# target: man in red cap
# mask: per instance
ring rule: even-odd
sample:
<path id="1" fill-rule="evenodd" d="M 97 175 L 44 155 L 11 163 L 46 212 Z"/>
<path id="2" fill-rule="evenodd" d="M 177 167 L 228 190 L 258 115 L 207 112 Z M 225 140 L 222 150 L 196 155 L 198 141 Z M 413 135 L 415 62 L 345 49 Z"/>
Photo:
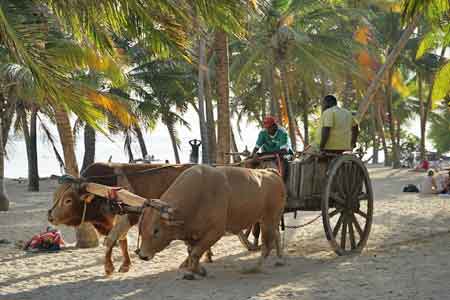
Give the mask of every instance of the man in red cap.
<path id="1" fill-rule="evenodd" d="M 286 130 L 278 125 L 275 118 L 271 116 L 264 117 L 263 123 L 264 129 L 259 133 L 257 141 L 254 149 L 252 154 L 253 158 L 259 150 L 260 148 L 262 152 L 286 154 L 292 151 L 289 136 Z"/>

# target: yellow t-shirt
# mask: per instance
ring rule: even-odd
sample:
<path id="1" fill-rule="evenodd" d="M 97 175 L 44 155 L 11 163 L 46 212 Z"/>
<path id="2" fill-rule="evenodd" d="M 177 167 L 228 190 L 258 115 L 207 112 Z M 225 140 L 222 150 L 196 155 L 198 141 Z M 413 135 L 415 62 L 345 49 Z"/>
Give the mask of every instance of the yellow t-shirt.
<path id="1" fill-rule="evenodd" d="M 338 106 L 334 106 L 329 108 L 322 113 L 320 120 L 320 126 L 317 130 L 316 135 L 316 140 L 317 146 L 320 146 L 321 136 L 321 132 L 323 127 L 330 127 L 330 134 L 327 142 L 324 149 L 333 150 L 350 150 L 352 149 L 351 145 L 352 127 L 354 123 L 352 114 L 347 110 Z"/>

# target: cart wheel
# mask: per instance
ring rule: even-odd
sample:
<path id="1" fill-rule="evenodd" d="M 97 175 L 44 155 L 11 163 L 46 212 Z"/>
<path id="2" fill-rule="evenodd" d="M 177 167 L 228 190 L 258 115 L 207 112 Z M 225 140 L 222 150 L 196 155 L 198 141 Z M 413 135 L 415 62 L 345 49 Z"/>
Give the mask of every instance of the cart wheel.
<path id="1" fill-rule="evenodd" d="M 260 250 L 261 246 L 259 245 L 260 235 L 260 226 L 258 222 L 250 227 L 240 232 L 238 235 L 240 241 L 243 245 L 248 251 L 256 251 Z M 250 234 L 253 233 L 254 240 L 252 244 L 252 242 L 250 242 Z"/>
<path id="2" fill-rule="evenodd" d="M 326 187 L 323 193 L 322 200 L 322 219 L 326 237 L 335 252 L 339 255 L 343 255 L 357 253 L 361 252 L 366 245 L 371 228 L 373 213 L 373 193 L 370 179 L 367 170 L 362 162 L 355 157 L 347 155 L 339 157 L 332 162 L 327 172 L 327 178 Z"/>

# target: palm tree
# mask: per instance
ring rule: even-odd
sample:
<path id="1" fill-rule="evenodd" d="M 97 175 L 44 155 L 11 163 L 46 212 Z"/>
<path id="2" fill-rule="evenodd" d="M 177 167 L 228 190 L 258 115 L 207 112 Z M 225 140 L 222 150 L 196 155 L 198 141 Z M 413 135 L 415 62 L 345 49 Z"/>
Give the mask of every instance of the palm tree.
<path id="1" fill-rule="evenodd" d="M 268 1 L 268 5 L 263 10 L 263 14 L 250 19 L 252 30 L 247 40 L 238 42 L 241 50 L 233 60 L 231 71 L 235 80 L 233 84 L 233 90 L 242 105 L 248 94 L 256 95 L 259 91 L 260 102 L 257 106 L 265 108 L 268 98 L 271 112 L 279 112 L 279 118 L 288 125 L 294 148 L 298 131 L 296 117 L 303 111 L 298 107 L 302 102 L 302 89 L 311 95 L 320 94 L 321 87 L 334 79 L 340 79 L 343 73 L 350 72 L 358 76 L 358 71 L 351 58 L 352 50 L 359 46 L 353 40 L 349 28 L 345 26 L 346 15 L 355 13 L 340 7 L 333 6 L 326 2 L 300 1 Z M 255 101 L 248 101 L 256 108 Z M 338 9 L 340 14 L 335 14 Z M 270 91 L 271 95 L 265 92 Z"/>
<path id="2" fill-rule="evenodd" d="M 218 113 L 218 136 L 217 159 L 218 164 L 224 164 L 229 163 L 230 157 L 225 153 L 230 152 L 231 147 L 231 127 L 230 120 L 229 97 L 229 74 L 228 69 L 229 65 L 228 52 L 228 38 L 226 33 L 222 30 L 217 30 L 215 34 L 215 51 L 217 56 L 216 71 L 217 85 L 218 105 L 217 109 Z"/>
<path id="3" fill-rule="evenodd" d="M 5 193 L 4 186 L 4 170 L 5 148 L 5 143 L 2 141 L 8 139 L 4 137 L 4 130 L 5 116 L 7 112 L 7 107 L 8 103 L 6 99 L 4 98 L 3 93 L 0 93 L 0 142 L 1 140 L 0 147 L 0 211 L 8 211 L 9 207 L 9 199 Z"/>
<path id="4" fill-rule="evenodd" d="M 192 67 L 185 62 L 173 60 L 152 60 L 148 62 L 141 61 L 141 65 L 137 66 L 129 72 L 130 86 L 138 96 L 136 109 L 139 115 L 149 120 L 155 120 L 160 119 L 167 128 L 172 144 L 176 163 L 180 163 L 179 152 L 179 141 L 175 125 L 178 123 L 189 128 L 189 123 L 183 119 L 182 114 L 186 112 L 189 104 L 193 102 L 195 92 L 195 88 L 192 80 Z"/>

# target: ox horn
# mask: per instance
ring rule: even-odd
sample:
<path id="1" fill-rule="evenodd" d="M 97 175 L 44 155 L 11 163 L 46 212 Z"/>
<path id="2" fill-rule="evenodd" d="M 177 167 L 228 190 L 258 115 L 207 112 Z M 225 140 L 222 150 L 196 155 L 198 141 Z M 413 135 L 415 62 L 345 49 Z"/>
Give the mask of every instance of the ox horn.
<path id="1" fill-rule="evenodd" d="M 81 189 L 81 185 L 84 181 L 83 179 L 74 177 L 74 176 L 68 174 L 64 174 L 58 178 L 58 183 L 61 184 L 71 184 L 75 190 L 80 191 Z"/>
<path id="2" fill-rule="evenodd" d="M 162 220 L 165 224 L 175 226 L 182 225 L 184 222 L 181 220 L 176 220 L 175 215 L 176 210 L 167 203 L 161 200 L 157 199 L 147 199 L 144 203 L 143 208 L 148 207 L 150 207 L 158 211 Z"/>

